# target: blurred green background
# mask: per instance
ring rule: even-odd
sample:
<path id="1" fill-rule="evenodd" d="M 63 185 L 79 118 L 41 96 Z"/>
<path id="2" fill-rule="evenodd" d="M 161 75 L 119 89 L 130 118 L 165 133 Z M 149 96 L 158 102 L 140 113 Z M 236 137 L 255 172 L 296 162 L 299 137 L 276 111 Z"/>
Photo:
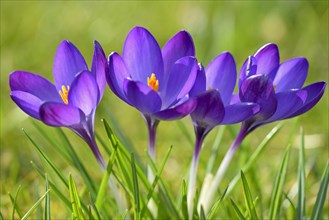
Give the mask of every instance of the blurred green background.
<path id="1" fill-rule="evenodd" d="M 224 51 L 230 51 L 235 57 L 238 71 L 247 56 L 253 53 L 264 44 L 273 42 L 278 45 L 282 61 L 295 57 L 304 56 L 308 59 L 310 66 L 306 85 L 318 81 L 328 81 L 328 12 L 328 1 L 181 1 L 161 1 L 157 2 L 147 1 L 110 1 L 1 1 L 1 146 L 1 211 L 6 214 L 11 205 L 7 192 L 15 193 L 18 185 L 22 185 L 23 194 L 19 203 L 26 204 L 27 209 L 34 203 L 28 199 L 33 193 L 33 185 L 40 184 L 42 188 L 44 183 L 31 168 L 29 161 L 39 161 L 39 157 L 20 128 L 24 128 L 39 143 L 46 149 L 49 145 L 35 128 L 31 119 L 18 108 L 9 97 L 10 91 L 8 84 L 9 74 L 15 70 L 24 70 L 37 73 L 53 81 L 52 72 L 53 59 L 58 45 L 64 39 L 70 40 L 77 46 L 90 66 L 93 50 L 93 40 L 99 41 L 107 55 L 114 51 L 121 53 L 125 38 L 130 29 L 137 25 L 146 27 L 155 37 L 161 46 L 172 36 L 181 29 L 187 30 L 193 36 L 198 60 L 206 65 L 217 55 Z M 297 134 L 301 125 L 306 132 L 306 159 L 312 158 L 316 160 L 307 183 L 309 195 L 307 204 L 314 204 L 320 176 L 328 157 L 328 88 L 325 95 L 317 106 L 306 114 L 296 119 L 287 120 L 285 127 L 267 150 L 255 168 L 259 169 L 259 175 L 264 178 L 264 192 L 270 195 L 272 182 L 279 160 L 292 132 Z M 97 112 L 96 123 L 96 132 L 101 135 L 105 135 L 100 119 L 110 117 L 115 120 L 141 157 L 145 158 L 147 142 L 146 126 L 138 111 L 125 104 L 107 89 Z M 177 193 L 185 172 L 187 172 L 193 149 L 189 141 L 177 127 L 177 122 L 161 122 L 159 127 L 157 147 L 159 159 L 170 144 L 174 145 L 174 149 L 165 171 L 166 178 L 172 185 L 172 191 Z M 274 124 L 260 128 L 247 138 L 246 143 L 236 156 L 242 162 L 253 150 L 253 146 L 257 146 Z M 204 149 L 201 155 L 199 182 L 203 179 L 203 175 L 216 131 L 213 131 L 206 140 Z M 97 166 L 86 145 L 71 132 L 66 129 L 67 133 L 82 157 L 90 160 L 93 165 Z M 222 150 L 218 157 L 218 165 L 234 137 L 229 132 L 225 132 Z M 67 173 L 73 171 L 58 157 L 53 149 L 47 149 L 54 154 L 53 160 Z M 295 181 L 297 160 L 292 160 L 288 180 Z M 293 141 L 299 136 L 292 136 L 293 150 L 292 159 L 296 159 L 298 142 Z M 183 122 L 193 138 L 193 129 L 189 118 L 185 118 Z M 239 164 L 232 164 L 233 173 L 228 172 L 228 180 L 239 170 Z M 53 132 L 55 128 L 50 128 L 45 125 L 40 125 L 48 132 Z M 231 130 L 236 131 L 239 125 L 232 125 Z M 96 178 L 102 176 L 95 173 Z M 93 172 L 93 166 L 88 167 Z"/>

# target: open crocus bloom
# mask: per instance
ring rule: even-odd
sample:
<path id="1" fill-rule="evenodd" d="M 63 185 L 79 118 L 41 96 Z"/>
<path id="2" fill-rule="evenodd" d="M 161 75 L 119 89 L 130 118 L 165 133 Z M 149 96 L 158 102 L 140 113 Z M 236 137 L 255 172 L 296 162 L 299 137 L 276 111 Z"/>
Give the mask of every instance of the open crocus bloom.
<path id="1" fill-rule="evenodd" d="M 239 84 L 239 100 L 244 101 L 257 102 L 261 108 L 260 112 L 252 118 L 244 122 L 242 126 L 243 135 L 246 135 L 259 126 L 279 120 L 295 117 L 308 111 L 319 101 L 323 94 L 326 86 L 326 82 L 317 82 L 302 88 L 307 76 L 308 70 L 308 61 L 304 58 L 294 58 L 286 61 L 280 64 L 278 47 L 274 44 L 267 44 L 258 50 L 254 55 L 249 57 L 244 64 L 241 69 Z M 238 101 L 235 98 L 234 102 Z"/>
<path id="2" fill-rule="evenodd" d="M 63 41 L 59 46 L 57 50 L 54 62 L 53 71 L 55 81 L 55 85 L 50 82 L 46 79 L 38 75 L 24 71 L 14 71 L 10 76 L 11 98 L 24 112 L 48 125 L 57 127 L 62 126 L 70 128 L 85 140 L 93 152 L 99 163 L 104 167 L 103 159 L 96 144 L 94 136 L 94 120 L 96 108 L 99 103 L 104 92 L 106 82 L 105 78 L 105 74 L 108 70 L 106 58 L 102 48 L 95 40 L 95 47 L 91 71 L 89 71 L 86 63 L 83 57 L 77 48 L 70 41 Z"/>
<path id="3" fill-rule="evenodd" d="M 255 115 L 259 110 L 259 105 L 249 102 L 244 103 L 230 104 L 231 97 L 235 86 L 237 77 L 236 66 L 233 56 L 228 52 L 224 52 L 212 60 L 205 70 L 200 63 L 196 81 L 194 86 L 190 92 L 190 96 L 195 98 L 197 102 L 197 106 L 191 114 L 192 119 L 196 136 L 196 140 L 194 154 L 190 171 L 190 176 L 188 192 L 188 201 L 189 218 L 192 218 L 195 189 L 195 183 L 199 156 L 203 141 L 207 134 L 216 126 L 222 124 L 234 124 L 245 120 Z"/>
<path id="4" fill-rule="evenodd" d="M 125 41 L 122 54 L 122 58 L 118 53 L 112 53 L 109 57 L 109 73 L 107 76 L 107 82 L 114 93 L 128 104 L 138 109 L 142 114 L 148 125 L 150 137 L 150 155 L 154 158 L 154 148 L 155 130 L 160 120 L 173 120 L 181 118 L 189 114 L 195 108 L 195 100 L 186 98 L 194 83 L 197 73 L 198 68 L 197 61 L 194 57 L 194 46 L 191 36 L 185 31 L 181 31 L 169 40 L 161 50 L 157 42 L 150 32 L 144 28 L 140 27 L 135 27 L 129 33 Z"/>
<path id="5" fill-rule="evenodd" d="M 202 189 L 206 192 L 201 197 L 198 204 L 199 211 L 202 204 L 206 214 L 209 210 L 220 183 L 234 154 L 241 143 L 248 134 L 258 127 L 276 121 L 294 117 L 304 113 L 311 109 L 321 98 L 324 92 L 326 86 L 326 82 L 317 82 L 302 88 L 307 76 L 308 70 L 308 61 L 304 58 L 294 58 L 286 61 L 280 64 L 278 47 L 274 44 L 267 44 L 259 49 L 253 56 L 249 56 L 241 68 L 239 83 L 239 94 L 232 96 L 231 103 L 250 102 L 257 103 L 260 107 L 260 111 L 254 116 L 242 122 L 240 131 L 232 145 L 226 154 L 211 183 L 206 189 Z"/>

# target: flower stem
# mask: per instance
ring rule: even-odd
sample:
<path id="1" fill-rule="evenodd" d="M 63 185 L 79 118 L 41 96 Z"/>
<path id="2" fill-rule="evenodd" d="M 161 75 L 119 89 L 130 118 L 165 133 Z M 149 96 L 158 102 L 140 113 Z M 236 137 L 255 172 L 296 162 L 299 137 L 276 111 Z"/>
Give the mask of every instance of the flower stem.
<path id="1" fill-rule="evenodd" d="M 198 135 L 198 133 L 196 133 L 196 140 L 195 144 L 194 153 L 190 169 L 189 177 L 189 181 L 187 195 L 187 199 L 188 213 L 189 219 L 193 219 L 194 200 L 196 189 L 196 181 L 198 165 L 199 160 L 200 152 L 204 139 L 204 135 L 202 134 Z"/>
<path id="2" fill-rule="evenodd" d="M 198 211 L 200 212 L 202 206 L 206 215 L 209 211 L 210 207 L 213 202 L 215 196 L 218 188 L 222 180 L 231 161 L 236 151 L 248 133 L 247 132 L 244 125 L 242 125 L 239 133 L 235 140 L 224 157 L 217 171 L 215 176 L 209 185 L 208 183 L 207 185 L 207 189 L 202 189 L 201 191 L 205 193 L 201 193 L 201 195 L 198 204 Z"/>
<path id="3" fill-rule="evenodd" d="M 148 152 L 149 155 L 155 164 L 156 161 L 156 153 L 155 148 L 156 134 L 156 130 L 159 123 L 159 121 L 149 116 L 144 116 L 145 119 L 147 124 L 148 130 L 149 141 Z M 150 211 L 153 216 L 153 218 L 157 218 L 158 209 L 156 204 L 154 200 L 152 198 L 149 200 L 148 207 Z M 155 178 L 155 176 L 150 165 L 148 165 L 147 170 L 147 174 L 149 183 L 152 184 Z"/>

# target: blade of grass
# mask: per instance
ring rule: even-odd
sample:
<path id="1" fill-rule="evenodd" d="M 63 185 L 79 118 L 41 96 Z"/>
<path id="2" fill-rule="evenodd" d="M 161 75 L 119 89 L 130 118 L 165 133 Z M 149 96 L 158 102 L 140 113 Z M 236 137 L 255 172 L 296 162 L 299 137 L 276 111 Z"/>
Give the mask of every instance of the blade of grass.
<path id="1" fill-rule="evenodd" d="M 187 181 L 183 180 L 182 185 L 182 211 L 183 217 L 184 219 L 188 219 L 188 215 L 187 200 L 187 187 L 186 182 Z"/>
<path id="2" fill-rule="evenodd" d="M 101 219 L 100 213 L 99 212 L 95 204 L 95 203 L 92 198 L 91 193 L 89 193 L 89 199 L 92 207 L 96 214 L 96 219 L 99 220 Z"/>
<path id="3" fill-rule="evenodd" d="M 323 173 L 321 180 L 319 191 L 317 195 L 316 203 L 315 204 L 312 211 L 311 219 L 317 220 L 315 219 L 321 219 L 321 215 L 325 201 L 329 182 L 329 162 L 327 162 L 327 164 Z"/>
<path id="4" fill-rule="evenodd" d="M 36 143 L 27 133 L 24 129 L 22 129 L 24 133 L 33 145 L 38 152 L 46 162 L 52 169 L 57 175 L 63 184 L 68 187 L 67 183 L 66 182 L 65 178 L 61 172 L 50 159 L 41 149 Z"/>
<path id="5" fill-rule="evenodd" d="M 247 173 L 255 162 L 259 157 L 264 150 L 268 145 L 270 141 L 271 140 L 272 140 L 282 127 L 283 126 L 283 122 L 281 122 L 270 131 L 263 140 L 258 146 L 252 155 L 251 155 L 246 163 L 241 169 L 244 173 Z M 240 174 L 241 173 L 237 174 L 229 184 L 229 185 L 225 198 L 230 194 L 240 179 Z"/>
<path id="6" fill-rule="evenodd" d="M 301 141 L 299 153 L 299 157 L 298 174 L 298 193 L 296 219 L 300 219 L 300 220 L 304 219 L 305 215 L 305 162 L 304 143 L 304 132 L 302 128 L 301 129 Z"/>
<path id="7" fill-rule="evenodd" d="M 228 188 L 229 187 L 227 187 L 221 196 L 215 203 L 210 210 L 207 216 L 207 219 L 214 219 L 214 215 L 218 212 L 220 205 L 221 205 L 224 198 L 227 192 Z"/>
<path id="8" fill-rule="evenodd" d="M 190 134 L 187 128 L 186 127 L 186 126 L 182 120 L 177 120 L 176 122 L 178 126 L 178 127 L 182 132 L 184 136 L 185 136 L 188 141 L 190 145 L 191 146 L 193 147 L 194 146 L 194 142 L 193 139 Z"/>
<path id="9" fill-rule="evenodd" d="M 48 191 L 46 191 L 44 195 L 41 197 L 40 198 L 27 212 L 21 219 L 22 220 L 24 220 L 28 218 L 39 205 L 46 196 L 50 191 L 49 189 Z"/>
<path id="10" fill-rule="evenodd" d="M 45 200 L 44 211 L 44 218 L 45 220 L 49 220 L 51 219 L 50 210 L 51 210 L 50 207 L 50 194 L 49 192 L 46 196 Z M 45 174 L 46 187 L 46 191 L 50 190 L 49 189 L 49 185 L 48 178 L 47 174 Z"/>
<path id="11" fill-rule="evenodd" d="M 73 214 L 73 219 L 84 219 L 82 212 L 81 204 L 80 201 L 78 193 L 76 187 L 75 183 L 71 174 L 69 174 L 69 185 L 70 197 L 72 206 Z M 88 208 L 87 209 L 88 211 Z"/>
<path id="12" fill-rule="evenodd" d="M 143 208 L 142 209 L 141 215 L 142 217 L 147 208 L 147 204 L 148 204 L 151 198 L 156 186 L 157 186 L 159 179 L 163 171 L 164 167 L 167 162 L 170 155 L 172 151 L 173 146 L 170 146 L 168 150 L 164 156 L 164 158 L 161 164 L 160 163 L 160 168 L 157 172 L 155 176 L 154 180 L 150 189 L 147 195 L 147 199 Z M 151 161 L 153 162 L 152 159 Z"/>
<path id="13" fill-rule="evenodd" d="M 205 215 L 205 213 L 202 205 L 200 209 L 200 214 L 199 219 L 202 220 L 206 220 L 207 219 Z"/>
<path id="14" fill-rule="evenodd" d="M 278 214 L 279 214 L 279 209 L 281 205 L 281 200 L 283 188 L 287 171 L 288 164 L 290 151 L 290 145 L 288 145 L 284 154 L 279 171 L 278 171 L 273 189 L 271 199 L 269 215 L 269 219 L 276 219 Z"/>
<path id="15" fill-rule="evenodd" d="M 245 219 L 244 215 L 243 215 L 241 210 L 235 202 L 230 198 L 231 203 L 234 210 L 237 216 L 240 220 L 245 220 Z"/>
<path id="16" fill-rule="evenodd" d="M 131 153 L 131 165 L 133 177 L 134 193 L 134 197 L 135 205 L 134 203 L 135 208 L 135 212 L 134 219 L 140 219 L 140 200 L 139 191 L 137 175 L 136 170 L 135 164 L 134 155 L 135 154 Z"/>
<path id="17" fill-rule="evenodd" d="M 101 184 L 99 188 L 99 190 L 96 199 L 96 205 L 97 209 L 101 210 L 103 203 L 106 189 L 108 185 L 108 183 L 112 170 L 112 168 L 115 162 L 116 157 L 117 147 L 115 147 L 115 149 L 112 154 L 110 159 L 107 165 L 106 171 L 104 173 Z"/>
<path id="18" fill-rule="evenodd" d="M 217 135 L 216 135 L 214 143 L 212 147 L 211 153 L 208 163 L 207 161 L 207 166 L 206 173 L 210 173 L 212 171 L 214 164 L 216 160 L 217 155 L 218 155 L 220 143 L 221 143 L 225 128 L 225 126 L 220 126 L 218 129 Z"/>
<path id="19" fill-rule="evenodd" d="M 23 215 L 21 211 L 17 205 L 17 201 L 18 195 L 21 189 L 21 185 L 19 185 L 14 198 L 12 197 L 10 193 L 8 193 L 9 196 L 13 205 L 12 215 L 12 219 L 16 219 L 14 217 L 15 211 L 16 209 L 18 216 L 19 214 L 20 219 Z"/>
<path id="20" fill-rule="evenodd" d="M 245 201 L 249 214 L 251 217 L 251 219 L 258 219 L 258 218 L 254 204 L 250 189 L 246 178 L 242 170 L 241 172 L 241 177 L 243 185 L 244 191 L 244 195 Z"/>

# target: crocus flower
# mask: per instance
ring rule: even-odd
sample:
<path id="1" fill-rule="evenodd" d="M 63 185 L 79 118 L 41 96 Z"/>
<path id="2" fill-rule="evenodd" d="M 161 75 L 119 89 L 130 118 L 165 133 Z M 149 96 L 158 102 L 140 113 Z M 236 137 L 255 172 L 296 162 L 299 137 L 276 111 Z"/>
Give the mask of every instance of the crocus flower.
<path id="1" fill-rule="evenodd" d="M 259 105 L 250 102 L 231 104 L 230 103 L 232 95 L 236 82 L 237 75 L 236 66 L 233 56 L 228 52 L 224 52 L 213 59 L 205 70 L 200 63 L 200 65 L 196 81 L 190 93 L 190 97 L 194 97 L 197 102 L 197 106 L 191 114 L 195 132 L 196 138 L 194 153 L 190 170 L 190 175 L 187 200 L 188 204 L 189 218 L 192 218 L 195 192 L 195 183 L 199 157 L 201 148 L 205 137 L 214 127 L 221 125 L 234 124 L 245 120 L 255 115 L 259 110 Z"/>
<path id="2" fill-rule="evenodd" d="M 150 32 L 144 28 L 140 27 L 135 27 L 129 33 L 125 41 L 121 57 L 118 53 L 112 53 L 109 57 L 109 73 L 106 78 L 109 85 L 113 92 L 121 99 L 141 112 L 147 124 L 149 133 L 149 154 L 155 160 L 155 143 L 156 129 L 160 120 L 173 120 L 181 118 L 189 114 L 195 108 L 195 100 L 185 98 L 191 89 L 196 77 L 198 68 L 196 59 L 193 57 L 195 53 L 194 46 L 191 36 L 185 31 L 180 31 L 167 42 L 161 50 L 157 42 Z"/>
<path id="3" fill-rule="evenodd" d="M 237 148 L 248 134 L 258 127 L 276 121 L 294 117 L 309 111 L 321 98 L 324 92 L 326 86 L 326 82 L 318 82 L 302 87 L 306 79 L 308 71 L 308 62 L 306 58 L 294 58 L 286 61 L 280 64 L 279 52 L 276 44 L 267 44 L 260 48 L 253 56 L 249 56 L 241 68 L 239 83 L 239 93 L 232 98 L 231 103 L 248 102 L 254 102 L 260 105 L 260 111 L 254 116 L 244 121 L 241 126 L 240 132 L 229 150 L 225 156 L 221 164 L 211 185 L 207 188 L 208 192 L 204 199 L 202 204 L 207 212 L 222 178 Z"/>
<path id="4" fill-rule="evenodd" d="M 102 48 L 99 43 L 95 41 L 95 46 L 91 70 L 89 71 L 86 63 L 83 57 L 77 48 L 70 41 L 63 41 L 59 46 L 56 53 L 54 63 L 53 70 L 55 85 L 41 76 L 25 71 L 15 71 L 11 73 L 9 81 L 11 90 L 10 96 L 17 105 L 26 113 L 32 117 L 41 121 L 48 125 L 56 127 L 68 127 L 80 136 L 89 146 L 100 165 L 104 168 L 104 163 L 94 138 L 94 120 L 96 108 L 100 101 L 103 95 L 106 82 L 105 78 L 105 74 L 108 70 L 106 58 Z"/>

